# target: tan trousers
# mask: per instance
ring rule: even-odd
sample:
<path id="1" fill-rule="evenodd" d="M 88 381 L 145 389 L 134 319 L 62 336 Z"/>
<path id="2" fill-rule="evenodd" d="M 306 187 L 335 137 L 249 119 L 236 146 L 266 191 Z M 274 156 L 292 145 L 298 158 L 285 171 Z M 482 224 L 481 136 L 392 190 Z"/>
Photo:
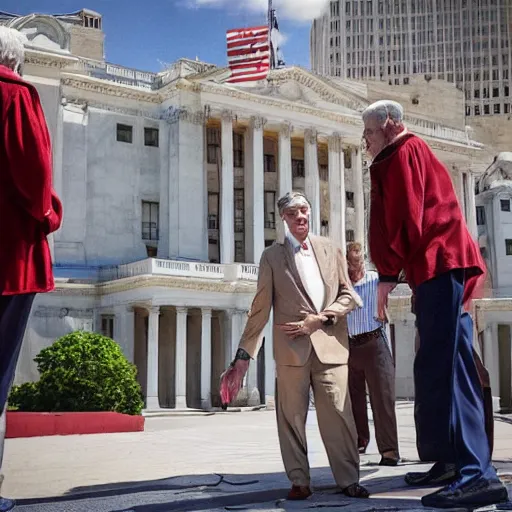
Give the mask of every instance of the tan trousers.
<path id="1" fill-rule="evenodd" d="M 293 485 L 310 486 L 310 469 L 307 455 L 306 422 L 309 405 L 309 391 L 311 386 L 313 390 L 319 429 L 336 483 L 342 490 L 359 481 L 359 456 L 357 448 L 357 434 L 351 407 L 350 396 L 348 392 L 348 365 L 323 365 L 313 351 L 308 363 L 302 367 L 297 367 L 277 365 L 276 410 L 279 440 L 283 461 L 287 475 Z"/>

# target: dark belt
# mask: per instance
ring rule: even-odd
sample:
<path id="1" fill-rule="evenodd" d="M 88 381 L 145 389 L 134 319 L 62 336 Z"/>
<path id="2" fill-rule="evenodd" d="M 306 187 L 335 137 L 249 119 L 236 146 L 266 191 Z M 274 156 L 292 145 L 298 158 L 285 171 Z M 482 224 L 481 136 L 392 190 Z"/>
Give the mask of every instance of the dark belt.
<path id="1" fill-rule="evenodd" d="M 375 330 L 350 337 L 349 338 L 349 344 L 354 347 L 363 345 L 364 344 L 381 336 L 382 332 L 382 327 Z"/>

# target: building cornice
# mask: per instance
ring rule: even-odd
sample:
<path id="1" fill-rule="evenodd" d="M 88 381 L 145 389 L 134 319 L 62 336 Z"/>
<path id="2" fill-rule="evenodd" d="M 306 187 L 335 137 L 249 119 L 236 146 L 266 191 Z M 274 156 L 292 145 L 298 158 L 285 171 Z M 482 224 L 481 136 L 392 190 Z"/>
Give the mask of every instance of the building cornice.
<path id="1" fill-rule="evenodd" d="M 69 54 L 63 54 L 46 52 L 28 48 L 25 54 L 25 64 L 30 64 L 36 66 L 51 68 L 63 69 L 78 62 L 79 59 Z"/>
<path id="2" fill-rule="evenodd" d="M 267 97 L 236 89 L 223 86 L 219 84 L 199 83 L 190 82 L 186 80 L 182 80 L 177 84 L 177 88 L 185 91 L 209 93 L 230 98 L 249 101 L 267 106 L 291 111 L 316 117 L 343 124 L 359 127 L 362 129 L 363 124 L 361 119 L 356 115 L 345 115 L 338 113 L 296 103 Z"/>
<path id="3" fill-rule="evenodd" d="M 256 282 L 241 281 L 231 282 L 210 280 L 192 279 L 188 277 L 160 276 L 140 276 L 132 277 L 96 284 L 81 284 L 56 281 L 55 289 L 52 293 L 57 295 L 66 296 L 74 295 L 87 296 L 101 296 L 135 290 L 145 288 L 158 287 L 206 292 L 235 293 L 246 294 L 254 294 L 256 290 Z"/>
<path id="4" fill-rule="evenodd" d="M 158 93 L 153 91 L 144 90 L 131 86 L 108 81 L 87 76 L 70 73 L 62 73 L 62 85 L 70 87 L 74 89 L 120 98 L 155 104 L 160 104 L 163 100 Z"/>
<path id="5" fill-rule="evenodd" d="M 354 114 L 345 114 L 302 104 L 256 94 L 224 85 L 211 82 L 196 82 L 183 78 L 159 91 L 153 91 L 141 90 L 135 87 L 71 73 L 62 73 L 62 84 L 77 90 L 92 92 L 102 95 L 138 101 L 156 105 L 161 105 L 164 101 L 174 98 L 181 91 L 196 93 L 209 93 L 223 97 L 247 101 L 268 107 L 281 109 L 311 116 L 339 124 L 351 126 L 362 131 L 363 123 L 358 113 L 364 107 L 365 103 L 343 95 L 341 91 L 333 85 L 328 85 L 319 77 L 310 74 L 299 68 L 290 68 L 271 78 L 278 81 L 295 80 L 305 86 L 310 88 L 318 94 L 326 101 L 349 108 L 354 109 Z M 474 156 L 481 150 L 473 146 L 465 146 L 459 142 L 431 137 L 415 130 L 414 123 L 410 127 L 412 132 L 424 137 L 433 149 L 469 156 Z M 116 106 L 109 106 L 105 103 L 97 103 L 91 102 L 90 106 L 131 115 L 141 115 L 152 118 L 158 118 L 157 114 L 144 110 L 132 109 Z"/>

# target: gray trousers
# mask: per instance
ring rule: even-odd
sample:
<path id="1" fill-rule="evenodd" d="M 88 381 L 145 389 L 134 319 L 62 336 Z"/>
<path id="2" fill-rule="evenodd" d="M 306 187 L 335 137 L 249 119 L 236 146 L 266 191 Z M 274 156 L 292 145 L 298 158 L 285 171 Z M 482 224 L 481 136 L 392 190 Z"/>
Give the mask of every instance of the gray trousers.
<path id="1" fill-rule="evenodd" d="M 3 411 L 0 417 L 0 491 L 3 480 L 3 475 L 1 471 L 3 459 L 6 427 L 6 413 L 8 396 L 14 380 L 15 372 L 24 336 L 35 294 L 21 294 L 19 295 L 0 295 L 0 410 Z"/>

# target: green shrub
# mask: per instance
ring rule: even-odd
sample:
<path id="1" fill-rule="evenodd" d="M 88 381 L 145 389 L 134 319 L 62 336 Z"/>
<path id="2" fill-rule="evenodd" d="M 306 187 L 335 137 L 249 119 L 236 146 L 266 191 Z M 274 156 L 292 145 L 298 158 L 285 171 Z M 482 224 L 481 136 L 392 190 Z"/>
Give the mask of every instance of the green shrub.
<path id="1" fill-rule="evenodd" d="M 69 412 L 92 411 L 111 411 L 134 415 L 142 414 L 143 402 L 141 389 L 136 379 L 136 367 L 127 361 L 118 344 L 110 338 L 95 333 L 76 331 L 59 339 L 51 346 L 41 351 L 35 359 L 41 379 L 35 383 L 27 383 L 14 387 L 9 398 L 9 405 L 21 411 Z"/>

